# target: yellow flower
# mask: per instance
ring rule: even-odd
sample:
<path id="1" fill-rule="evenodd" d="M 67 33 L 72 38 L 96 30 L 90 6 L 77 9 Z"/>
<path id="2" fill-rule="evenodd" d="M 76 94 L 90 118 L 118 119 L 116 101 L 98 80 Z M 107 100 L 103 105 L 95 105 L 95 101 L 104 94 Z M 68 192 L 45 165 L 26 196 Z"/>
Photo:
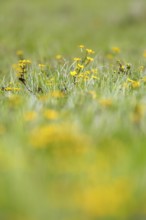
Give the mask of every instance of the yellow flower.
<path id="1" fill-rule="evenodd" d="M 143 54 L 143 58 L 144 56 L 146 59 L 146 49 Z"/>
<path id="2" fill-rule="evenodd" d="M 31 143 L 33 147 L 39 148 L 43 148 L 48 146 L 51 150 L 52 145 L 53 146 L 52 150 L 56 151 L 57 154 L 63 154 L 61 155 L 65 156 L 65 154 L 82 153 L 80 154 L 87 152 L 87 148 L 89 144 L 89 138 L 79 132 L 77 127 L 76 127 L 72 124 L 67 124 L 63 123 L 59 124 L 55 123 L 56 124 L 50 124 L 41 126 L 36 128 L 31 132 L 30 137 L 30 143 Z M 57 152 L 56 150 L 54 147 L 57 147 Z"/>
<path id="3" fill-rule="evenodd" d="M 96 99 L 97 96 L 95 91 L 91 91 L 87 92 L 93 97 L 91 98 Z"/>
<path id="4" fill-rule="evenodd" d="M 142 79 L 143 82 L 146 83 L 146 77 L 145 75 Z"/>
<path id="5" fill-rule="evenodd" d="M 108 107 L 112 106 L 112 100 L 110 99 L 100 99 L 99 102 L 103 107 Z"/>
<path id="6" fill-rule="evenodd" d="M 36 119 L 37 117 L 37 113 L 34 111 L 28 111 L 30 112 L 26 112 L 24 115 L 24 120 L 27 121 L 32 121 Z"/>
<path id="7" fill-rule="evenodd" d="M 113 52 L 118 54 L 119 52 L 120 54 L 120 50 L 121 51 L 119 47 L 112 47 L 112 50 Z"/>
<path id="8" fill-rule="evenodd" d="M 84 48 L 86 47 L 82 44 L 78 46 L 80 47 L 79 48 L 83 49 Z"/>
<path id="9" fill-rule="evenodd" d="M 136 123 L 140 122 L 140 121 L 144 115 L 144 106 L 140 105 L 142 104 L 137 104 L 134 109 L 133 113 L 131 114 L 131 118 L 134 123 Z"/>
<path id="10" fill-rule="evenodd" d="M 51 97 L 58 98 L 63 98 L 64 97 L 64 93 L 60 91 L 56 90 L 52 92 L 51 93 Z"/>
<path id="11" fill-rule="evenodd" d="M 44 69 L 46 65 L 44 64 L 38 64 L 38 66 L 42 69 Z"/>
<path id="12" fill-rule="evenodd" d="M 78 68 L 83 69 L 84 67 L 85 66 L 78 63 L 77 66 Z"/>
<path id="13" fill-rule="evenodd" d="M 31 61 L 29 60 L 24 60 L 26 59 L 22 60 L 19 60 L 20 65 L 32 64 L 31 63 Z"/>
<path id="14" fill-rule="evenodd" d="M 20 88 L 14 87 L 7 87 L 3 89 L 6 91 L 20 91 Z"/>
<path id="15" fill-rule="evenodd" d="M 110 216 L 116 216 L 118 217 L 120 212 L 121 212 L 122 207 L 127 205 L 133 198 L 132 197 L 133 193 L 133 189 L 132 185 L 130 181 L 125 179 L 120 178 L 115 180 L 111 182 L 99 184 L 94 184 L 90 186 L 90 185 L 83 189 L 79 195 L 78 197 L 78 201 L 77 201 L 84 211 L 89 216 L 91 216 L 91 219 L 98 216 L 99 219 L 102 219 L 103 217 Z"/>
<path id="16" fill-rule="evenodd" d="M 77 57 L 76 57 L 72 60 L 79 62 L 77 61 L 81 61 L 81 58 Z"/>
<path id="17" fill-rule="evenodd" d="M 92 79 L 98 79 L 100 78 L 94 75 L 92 75 Z"/>
<path id="18" fill-rule="evenodd" d="M 48 109 L 44 111 L 43 114 L 45 118 L 52 120 L 54 120 L 58 118 L 58 112 L 54 110 Z"/>
<path id="19" fill-rule="evenodd" d="M 98 72 L 98 69 L 91 69 L 91 72 L 95 74 L 99 73 Z"/>
<path id="20" fill-rule="evenodd" d="M 58 54 L 58 56 L 57 54 L 55 58 L 58 60 L 61 60 L 63 58 L 62 55 Z"/>
<path id="21" fill-rule="evenodd" d="M 70 74 L 72 76 L 76 76 L 77 74 L 77 72 L 75 71 L 71 71 Z"/>
<path id="22" fill-rule="evenodd" d="M 24 55 L 24 52 L 21 50 L 17 50 L 16 53 L 16 55 L 20 57 Z"/>
<path id="23" fill-rule="evenodd" d="M 133 81 L 132 84 L 132 88 L 136 88 L 140 87 L 140 82 L 136 81 Z"/>
<path id="24" fill-rule="evenodd" d="M 89 54 L 94 54 L 95 52 L 91 49 L 86 49 L 86 52 Z"/>
<path id="25" fill-rule="evenodd" d="M 90 62 L 92 62 L 94 59 L 91 57 L 87 57 L 87 61 Z"/>
<path id="26" fill-rule="evenodd" d="M 91 74 L 91 72 L 92 71 L 88 70 L 83 73 L 87 75 Z"/>

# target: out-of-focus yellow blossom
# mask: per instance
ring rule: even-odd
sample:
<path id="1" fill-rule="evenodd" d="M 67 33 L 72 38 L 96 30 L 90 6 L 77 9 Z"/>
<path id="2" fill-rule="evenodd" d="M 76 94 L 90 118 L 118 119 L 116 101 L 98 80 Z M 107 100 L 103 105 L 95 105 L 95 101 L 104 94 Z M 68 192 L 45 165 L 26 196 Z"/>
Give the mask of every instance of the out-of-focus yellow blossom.
<path id="1" fill-rule="evenodd" d="M 22 65 L 31 64 L 31 60 L 27 59 L 28 60 L 25 59 L 23 60 L 19 60 L 19 64 Z"/>
<path id="2" fill-rule="evenodd" d="M 37 113 L 34 111 L 28 111 L 30 112 L 26 112 L 24 115 L 24 120 L 27 121 L 32 121 L 36 119 L 37 117 Z"/>
<path id="3" fill-rule="evenodd" d="M 143 54 L 143 58 L 144 56 L 146 59 L 146 49 Z"/>
<path id="4" fill-rule="evenodd" d="M 139 88 L 140 86 L 140 82 L 138 81 L 133 80 L 129 78 L 127 80 L 131 85 L 131 87 L 135 89 L 135 88 Z"/>
<path id="5" fill-rule="evenodd" d="M 15 106 L 19 106 L 22 102 L 22 101 L 21 97 L 16 95 L 13 95 L 9 97 L 9 101 L 10 105 L 14 107 Z"/>
<path id="6" fill-rule="evenodd" d="M 84 48 L 86 47 L 82 44 L 78 46 L 80 47 L 79 48 L 83 49 Z"/>
<path id="7" fill-rule="evenodd" d="M 38 64 L 38 65 L 41 70 L 45 70 L 43 69 L 47 66 L 44 64 Z"/>
<path id="8" fill-rule="evenodd" d="M 5 87 L 4 90 L 7 91 L 15 91 L 13 92 L 17 91 L 20 91 L 20 88 L 16 87 Z"/>
<path id="9" fill-rule="evenodd" d="M 82 73 L 88 75 L 91 74 L 91 71 L 89 70 L 86 71 Z"/>
<path id="10" fill-rule="evenodd" d="M 125 208 L 127 203 L 128 205 L 130 200 L 131 202 L 133 198 L 132 194 L 133 192 L 132 184 L 130 181 L 123 178 L 124 179 L 120 178 L 115 180 L 108 183 L 104 183 L 95 185 L 95 184 L 83 189 L 79 194 L 80 198 L 78 196 L 78 204 L 80 201 L 80 205 L 86 214 L 91 216 L 100 218 L 108 216 L 116 216 L 118 217 L 121 213 L 124 206 Z"/>
<path id="11" fill-rule="evenodd" d="M 110 54 L 110 53 L 106 55 L 107 59 L 112 60 L 114 58 L 112 54 Z"/>
<path id="12" fill-rule="evenodd" d="M 47 109 L 43 111 L 43 114 L 45 118 L 52 120 L 58 119 L 58 112 L 54 110 L 50 109 Z"/>
<path id="13" fill-rule="evenodd" d="M 100 78 L 94 75 L 92 75 L 91 78 L 94 79 L 98 79 Z"/>
<path id="14" fill-rule="evenodd" d="M 92 90 L 92 91 L 87 92 L 93 97 L 91 98 L 96 99 L 97 95 L 95 91 Z"/>
<path id="15" fill-rule="evenodd" d="M 49 99 L 50 95 L 51 94 L 48 94 L 44 95 L 40 95 L 38 98 L 40 101 L 45 102 Z"/>
<path id="16" fill-rule="evenodd" d="M 77 57 L 76 57 L 72 60 L 79 62 L 77 61 L 81 61 L 81 58 Z"/>
<path id="17" fill-rule="evenodd" d="M 60 60 L 64 57 L 62 55 L 58 54 L 54 57 L 58 60 Z"/>
<path id="18" fill-rule="evenodd" d="M 145 75 L 142 79 L 143 82 L 146 83 L 146 77 Z"/>
<path id="19" fill-rule="evenodd" d="M 56 91 L 51 92 L 50 96 L 51 94 L 51 97 L 57 98 L 61 98 L 64 97 L 64 93 L 58 90 L 54 90 Z"/>
<path id="20" fill-rule="evenodd" d="M 112 106 L 113 103 L 111 99 L 106 99 L 104 98 L 99 100 L 100 105 L 102 105 L 104 107 L 108 107 Z"/>
<path id="21" fill-rule="evenodd" d="M 113 52 L 118 54 L 119 52 L 120 54 L 120 50 L 121 51 L 119 47 L 112 47 L 112 50 Z"/>
<path id="22" fill-rule="evenodd" d="M 24 54 L 25 53 L 21 50 L 17 50 L 16 53 L 16 55 L 20 58 L 22 58 Z"/>
<path id="23" fill-rule="evenodd" d="M 51 147 L 52 145 L 54 146 L 58 146 L 58 153 L 61 152 L 63 153 L 64 149 L 62 146 L 66 148 L 67 151 L 72 153 L 72 150 L 74 153 L 78 152 L 84 152 L 87 150 L 87 146 L 89 142 L 88 137 L 85 136 L 79 133 L 79 131 L 77 132 L 78 129 L 72 125 L 70 124 L 62 123 L 60 124 L 51 124 L 42 126 L 34 129 L 30 135 L 30 141 L 33 146 L 38 148 Z"/>
<path id="24" fill-rule="evenodd" d="M 139 123 L 144 115 L 144 106 L 140 104 L 137 104 L 134 109 L 133 113 L 131 114 L 131 118 L 134 123 Z"/>
<path id="25" fill-rule="evenodd" d="M 83 69 L 84 67 L 85 66 L 78 63 L 77 66 L 79 69 Z"/>
<path id="26" fill-rule="evenodd" d="M 140 82 L 139 81 L 135 81 L 133 82 L 132 83 L 132 88 L 139 88 L 140 86 Z"/>
<path id="27" fill-rule="evenodd" d="M 89 54 L 94 54 L 96 52 L 91 49 L 86 49 L 86 52 Z"/>
<path id="28" fill-rule="evenodd" d="M 97 74 L 98 73 L 98 69 L 97 68 L 95 69 L 92 68 L 91 71 L 93 74 Z"/>
<path id="29" fill-rule="evenodd" d="M 92 57 L 88 57 L 86 58 L 88 62 L 92 62 L 94 59 Z"/>

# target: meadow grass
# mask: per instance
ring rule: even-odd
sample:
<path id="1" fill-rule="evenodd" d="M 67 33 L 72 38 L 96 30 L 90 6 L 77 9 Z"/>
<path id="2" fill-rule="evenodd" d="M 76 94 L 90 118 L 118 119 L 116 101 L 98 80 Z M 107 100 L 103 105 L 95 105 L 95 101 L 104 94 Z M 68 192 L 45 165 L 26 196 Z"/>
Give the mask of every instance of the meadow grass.
<path id="1" fill-rule="evenodd" d="M 146 196 L 145 184 L 146 180 L 145 174 L 146 118 L 146 80 L 145 23 L 145 5 L 143 1 L 117 1 L 113 0 L 105 1 L 79 1 L 69 2 L 64 0 L 49 2 L 44 0 L 28 1 L 9 0 L 1 3 L 0 12 L 0 22 L 2 29 L 0 37 L 0 144 L 0 219 L 9 220 L 17 219 L 32 220 L 48 219 L 55 220 L 87 220 L 146 219 L 146 210 L 145 206 Z"/>

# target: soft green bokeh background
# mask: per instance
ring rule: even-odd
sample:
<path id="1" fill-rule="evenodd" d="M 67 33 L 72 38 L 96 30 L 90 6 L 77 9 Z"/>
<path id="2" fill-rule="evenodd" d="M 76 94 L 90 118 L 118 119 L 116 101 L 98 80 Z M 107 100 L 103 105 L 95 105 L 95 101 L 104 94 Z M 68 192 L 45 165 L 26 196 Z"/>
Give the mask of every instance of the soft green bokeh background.
<path id="1" fill-rule="evenodd" d="M 141 0 L 94 0 L 89 1 L 85 0 L 76 1 L 78 0 L 70 1 L 61 0 L 47 1 L 43 0 L 29 1 L 8 0 L 0 2 L 0 24 L 1 28 L 0 37 L 0 44 L 1 54 L 7 52 L 7 56 L 11 53 L 10 49 L 23 49 L 30 53 L 34 52 L 43 54 L 51 54 L 56 52 L 69 54 L 74 51 L 77 45 L 81 43 L 85 44 L 97 50 L 105 49 L 113 45 L 117 45 L 125 49 L 133 52 L 143 50 L 146 42 L 145 37 L 146 31 L 145 27 L 146 11 L 146 6 L 145 1 Z"/>

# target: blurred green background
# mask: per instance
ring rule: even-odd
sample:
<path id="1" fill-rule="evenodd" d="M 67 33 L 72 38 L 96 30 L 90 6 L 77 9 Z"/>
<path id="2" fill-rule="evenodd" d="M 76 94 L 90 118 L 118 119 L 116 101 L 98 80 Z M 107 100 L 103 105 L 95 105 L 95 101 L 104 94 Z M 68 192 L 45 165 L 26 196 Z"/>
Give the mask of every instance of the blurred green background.
<path id="1" fill-rule="evenodd" d="M 85 44 L 95 49 L 96 51 L 106 49 L 110 46 L 117 45 L 125 50 L 133 51 L 133 53 L 144 49 L 146 41 L 145 35 L 146 33 L 145 23 L 146 17 L 146 5 L 144 0 L 122 0 L 124 1 L 116 0 L 93 0 L 89 1 L 85 0 L 76 0 L 72 1 L 62 0 L 58 1 L 56 0 L 52 1 L 38 0 L 34 1 L 30 0 L 23 1 L 15 0 L 0 1 L 0 25 L 1 29 L 0 34 L 0 54 L 9 56 L 11 54 L 11 50 L 24 49 L 29 53 L 38 53 L 42 54 L 63 53 L 69 54 L 75 50 L 77 45 L 81 43 Z"/>

